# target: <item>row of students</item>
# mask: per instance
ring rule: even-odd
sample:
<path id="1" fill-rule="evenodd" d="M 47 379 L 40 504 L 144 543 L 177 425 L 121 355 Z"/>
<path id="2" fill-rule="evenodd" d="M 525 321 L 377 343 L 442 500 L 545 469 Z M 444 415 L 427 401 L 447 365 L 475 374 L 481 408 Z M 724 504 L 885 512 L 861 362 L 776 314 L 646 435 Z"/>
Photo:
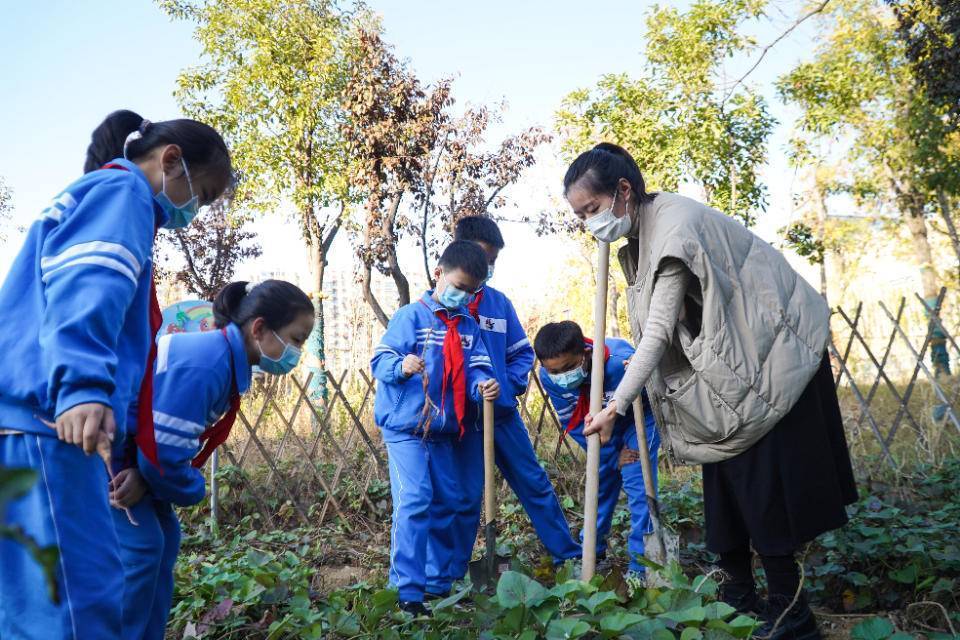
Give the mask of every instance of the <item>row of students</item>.
<path id="1" fill-rule="evenodd" d="M 158 227 L 182 228 L 227 188 L 232 178 L 229 154 L 221 137 L 212 128 L 189 119 L 152 123 L 130 111 L 111 114 L 93 133 L 83 177 L 60 193 L 36 221 L 0 292 L 0 320 L 27 328 L 4 342 L 18 367 L 0 371 L 0 466 L 34 468 L 40 481 L 26 496 L 10 503 L 5 518 L 43 545 L 55 545 L 61 550 L 56 578 L 61 601 L 47 598 L 41 571 L 20 545 L 0 541 L 0 638 L 163 638 L 171 601 L 180 530 L 173 507 L 195 504 L 204 497 L 204 482 L 197 468 L 228 435 L 255 363 L 271 374 L 291 371 L 313 326 L 314 308 L 304 292 L 282 281 L 226 286 L 214 304 L 217 332 L 168 336 L 155 342 L 160 316 L 153 285 L 152 245 Z M 482 442 L 478 406 L 484 398 L 496 401 L 497 464 L 522 503 L 550 554 L 558 563 L 580 555 L 545 472 L 538 462 L 516 407 L 533 363 L 533 351 L 509 299 L 487 283 L 504 242 L 493 220 L 477 217 L 462 220 L 436 271 L 438 287 L 396 314 L 372 362 L 378 385 L 375 414 L 388 449 L 394 505 L 390 578 L 407 610 L 420 611 L 425 595 L 443 595 L 466 571 L 478 527 L 482 492 Z M 544 348 L 545 381 L 559 412 L 577 391 L 555 354 L 577 355 L 582 339 Z M 605 537 L 621 482 L 614 469 L 602 487 L 601 540 Z M 626 432 L 621 444 L 608 445 L 607 463 L 630 438 Z M 113 458 L 109 470 L 98 458 Z M 583 425 L 571 423 L 574 438 Z M 537 343 L 554 344 L 549 334 Z"/>
<path id="2" fill-rule="evenodd" d="M 44 546 L 57 545 L 59 552 L 57 579 L 60 603 L 50 600 L 40 568 L 21 546 L 8 541 L 0 541 L 0 638 L 121 638 L 124 569 L 109 500 L 107 470 L 95 451 L 102 453 L 131 430 L 131 408 L 140 427 L 135 444 L 151 464 L 159 464 L 150 414 L 152 345 L 159 318 L 153 284 L 152 251 L 157 228 L 182 226 L 226 189 L 232 178 L 230 155 L 220 135 L 207 125 L 188 119 L 152 123 L 129 111 L 112 113 L 92 135 L 83 176 L 62 190 L 32 225 L 0 291 L 0 323 L 18 329 L 0 336 L 0 345 L 12 366 L 0 369 L 0 466 L 34 469 L 39 480 L 26 496 L 8 504 L 5 519 Z"/>
<path id="3" fill-rule="evenodd" d="M 581 556 L 581 545 L 572 537 L 562 509 L 546 473 L 538 461 L 519 413 L 517 398 L 524 393 L 537 354 L 541 361 L 540 377 L 569 434 L 584 448 L 583 423 L 588 412 L 590 359 L 593 346 L 574 322 L 545 325 L 532 346 L 508 297 L 488 284 L 505 241 L 495 222 L 486 216 L 471 216 L 457 222 L 454 241 L 443 252 L 436 275 L 436 288 L 396 312 L 371 361 L 377 384 L 374 416 L 387 444 L 393 501 L 389 581 L 398 590 L 401 608 L 415 614 L 425 613 L 424 600 L 447 595 L 453 582 L 465 576 L 478 531 L 483 489 L 483 456 L 480 406 L 484 397 L 494 400 L 496 464 L 526 511 L 540 539 L 556 564 Z M 603 557 L 620 489 L 625 488 L 631 512 L 631 531 L 628 547 L 631 571 L 642 573 L 643 538 L 650 528 L 633 415 L 631 411 L 619 421 L 615 438 L 602 447 L 598 529 L 598 554 Z M 611 338 L 606 344 L 605 402 L 616 387 L 634 350 L 625 341 Z M 645 428 L 654 469 L 660 440 L 648 406 Z"/>

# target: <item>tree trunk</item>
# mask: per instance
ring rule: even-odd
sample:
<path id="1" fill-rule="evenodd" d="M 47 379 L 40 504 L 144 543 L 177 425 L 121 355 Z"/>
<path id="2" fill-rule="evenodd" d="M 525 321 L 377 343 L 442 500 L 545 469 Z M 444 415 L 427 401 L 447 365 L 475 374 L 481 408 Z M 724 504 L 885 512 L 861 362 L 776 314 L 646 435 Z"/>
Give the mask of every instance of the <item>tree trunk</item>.
<path id="1" fill-rule="evenodd" d="M 383 218 L 382 227 L 383 237 L 389 239 L 387 251 L 387 266 L 397 288 L 399 307 L 405 306 L 410 303 L 410 290 L 408 280 L 401 270 L 398 260 L 397 253 L 396 217 L 403 195 L 401 191 L 391 199 L 387 213 Z"/>
<path id="2" fill-rule="evenodd" d="M 314 305 L 315 321 L 314 328 L 307 342 L 307 371 L 313 375 L 308 389 L 310 400 L 318 400 L 325 403 L 327 396 L 325 352 L 325 322 L 323 298 L 323 290 L 326 261 L 326 257 L 321 238 L 313 238 L 309 248 L 310 270 L 310 296 Z"/>
<path id="3" fill-rule="evenodd" d="M 619 302 L 621 294 L 615 280 L 611 278 L 609 286 L 609 300 L 608 304 L 610 317 L 608 323 L 609 332 L 612 337 L 619 338 L 621 335 L 619 327 Z"/>
<path id="4" fill-rule="evenodd" d="M 925 300 L 929 301 L 937 298 L 939 291 L 937 277 L 924 214 L 923 199 L 921 195 L 912 192 L 908 197 L 900 198 L 904 205 L 901 209 L 905 222 L 910 233 L 914 249 L 914 254 L 920 270 L 922 291 Z"/>
<path id="5" fill-rule="evenodd" d="M 313 374 L 308 390 L 310 400 L 318 400 L 325 403 L 328 397 L 326 366 L 325 318 L 324 305 L 324 282 L 327 259 L 333 242 L 341 226 L 346 207 L 342 204 L 339 215 L 323 236 L 324 229 L 317 224 L 311 207 L 302 213 L 307 221 L 305 227 L 310 230 L 308 253 L 310 272 L 310 290 L 309 294 L 314 305 L 314 328 L 307 342 L 307 370 Z"/>
<path id="6" fill-rule="evenodd" d="M 960 238 L 953 220 L 949 196 L 944 192 L 942 188 L 938 188 L 937 194 L 940 212 L 946 227 L 954 250 L 958 261 L 958 279 L 960 279 Z"/>
<path id="7" fill-rule="evenodd" d="M 376 298 L 372 290 L 372 266 L 366 263 L 363 269 L 362 288 L 364 299 L 371 308 L 376 318 L 385 329 L 389 323 L 389 318 L 386 314 Z"/>
<path id="8" fill-rule="evenodd" d="M 820 288 L 821 295 L 829 304 L 827 274 L 827 264 L 826 266 L 827 255 L 825 238 L 826 234 L 826 223 L 828 215 L 828 211 L 826 201 L 826 195 L 823 189 L 817 188 L 818 208 L 817 207 L 818 228 L 818 234 L 819 240 L 823 248 L 819 262 Z"/>
<path id="9" fill-rule="evenodd" d="M 915 255 L 920 267 L 924 302 L 931 313 L 935 307 L 939 294 L 938 283 L 924 215 L 924 199 L 921 194 L 912 191 L 900 200 L 905 206 L 900 209 L 905 216 L 905 220 L 913 240 Z M 931 328 L 930 357 L 935 377 L 950 375 L 949 355 L 946 346 L 945 336 L 940 330 Z"/>

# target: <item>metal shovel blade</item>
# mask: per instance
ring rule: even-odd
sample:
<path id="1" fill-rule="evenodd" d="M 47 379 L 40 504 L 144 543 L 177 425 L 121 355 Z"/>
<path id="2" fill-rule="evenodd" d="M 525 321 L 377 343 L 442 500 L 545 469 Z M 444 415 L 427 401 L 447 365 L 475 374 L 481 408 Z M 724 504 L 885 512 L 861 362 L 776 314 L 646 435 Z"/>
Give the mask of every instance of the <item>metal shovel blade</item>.
<path id="1" fill-rule="evenodd" d="M 498 555 L 496 551 L 496 537 L 497 525 L 496 520 L 485 524 L 485 553 L 480 559 L 470 562 L 469 571 L 472 583 L 479 588 L 491 589 L 495 588 L 500 575 L 510 567 L 510 558 Z"/>

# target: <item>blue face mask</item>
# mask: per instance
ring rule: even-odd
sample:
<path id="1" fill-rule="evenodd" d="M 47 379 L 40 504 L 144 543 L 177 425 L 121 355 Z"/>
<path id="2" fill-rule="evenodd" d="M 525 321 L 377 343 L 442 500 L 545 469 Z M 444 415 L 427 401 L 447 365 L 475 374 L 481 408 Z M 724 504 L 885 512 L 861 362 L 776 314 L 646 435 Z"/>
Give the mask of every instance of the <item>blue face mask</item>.
<path id="1" fill-rule="evenodd" d="M 495 265 L 491 264 L 489 265 L 488 266 L 488 271 L 487 276 L 485 282 L 487 282 L 492 279 L 493 275 L 494 275 Z"/>
<path id="2" fill-rule="evenodd" d="M 473 293 L 463 291 L 453 286 L 447 281 L 446 286 L 443 292 L 437 294 L 438 302 L 447 309 L 452 310 L 467 304 Z"/>
<path id="3" fill-rule="evenodd" d="M 552 373 L 548 373 L 549 378 L 557 385 L 567 390 L 571 390 L 580 387 L 587 377 L 587 374 L 583 368 L 582 364 L 571 370 L 556 374 Z"/>
<path id="4" fill-rule="evenodd" d="M 154 196 L 155 200 L 169 217 L 163 228 L 174 229 L 186 227 L 198 215 L 199 205 L 198 198 L 194 192 L 190 175 L 185 162 L 181 156 L 181 161 L 190 191 L 191 197 L 187 202 L 181 205 L 175 205 L 165 193 L 165 171 L 162 175 L 162 190 Z"/>
<path id="5" fill-rule="evenodd" d="M 284 349 L 279 359 L 273 359 L 266 355 L 258 345 L 261 355 L 259 366 L 264 372 L 276 375 L 285 375 L 294 369 L 298 363 L 301 355 L 301 350 L 286 343 L 274 332 L 273 333 L 277 340 L 284 345 Z"/>

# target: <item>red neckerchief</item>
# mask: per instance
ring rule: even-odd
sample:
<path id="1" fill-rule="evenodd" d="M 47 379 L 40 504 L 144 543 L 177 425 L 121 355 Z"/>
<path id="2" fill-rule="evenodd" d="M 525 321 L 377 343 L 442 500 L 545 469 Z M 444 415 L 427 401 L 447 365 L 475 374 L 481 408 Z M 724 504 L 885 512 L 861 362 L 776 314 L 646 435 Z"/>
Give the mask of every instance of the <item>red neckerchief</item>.
<path id="1" fill-rule="evenodd" d="M 580 387 L 579 396 L 570 419 L 564 432 L 560 438 L 564 437 L 581 423 L 589 413 L 590 409 L 590 383 L 588 381 Z M 605 345 L 605 362 L 610 358 L 610 351 L 609 347 Z M 594 343 L 592 339 L 584 338 L 585 345 L 592 347 Z"/>
<path id="2" fill-rule="evenodd" d="M 459 435 L 461 439 L 465 432 L 464 422 L 466 411 L 466 381 L 463 348 L 458 326 L 462 316 L 452 316 L 447 309 L 441 308 L 435 312 L 438 318 L 445 324 L 447 331 L 444 338 L 443 347 L 444 363 L 442 381 L 440 412 L 444 416 L 444 406 L 448 388 L 452 390 L 454 401 L 454 408 L 459 430 Z M 422 299 L 421 303 L 430 308 Z"/>
<path id="3" fill-rule="evenodd" d="M 483 297 L 485 289 L 482 289 L 476 293 L 473 300 L 469 303 L 468 302 L 467 308 L 471 316 L 479 323 L 479 318 L 478 309 Z"/>
<path id="4" fill-rule="evenodd" d="M 159 462 L 155 437 L 152 405 L 153 393 L 153 381 L 154 365 L 157 353 L 156 336 L 162 325 L 162 315 L 157 296 L 155 282 L 151 275 L 151 283 L 149 309 L 150 346 L 144 374 L 138 396 L 137 419 L 137 432 L 134 439 L 139 449 L 150 462 L 163 474 L 163 470 Z M 109 163 L 100 168 L 130 171 L 121 164 Z"/>
<path id="5" fill-rule="evenodd" d="M 218 422 L 199 436 L 199 440 L 205 444 L 192 461 L 192 466 L 197 469 L 204 464 L 216 448 L 228 438 L 236 419 L 240 406 L 240 397 L 236 382 L 236 373 L 233 358 L 232 348 L 227 337 L 226 329 L 222 327 L 221 332 L 227 342 L 231 365 L 231 383 L 232 391 L 227 412 L 221 418 Z"/>

